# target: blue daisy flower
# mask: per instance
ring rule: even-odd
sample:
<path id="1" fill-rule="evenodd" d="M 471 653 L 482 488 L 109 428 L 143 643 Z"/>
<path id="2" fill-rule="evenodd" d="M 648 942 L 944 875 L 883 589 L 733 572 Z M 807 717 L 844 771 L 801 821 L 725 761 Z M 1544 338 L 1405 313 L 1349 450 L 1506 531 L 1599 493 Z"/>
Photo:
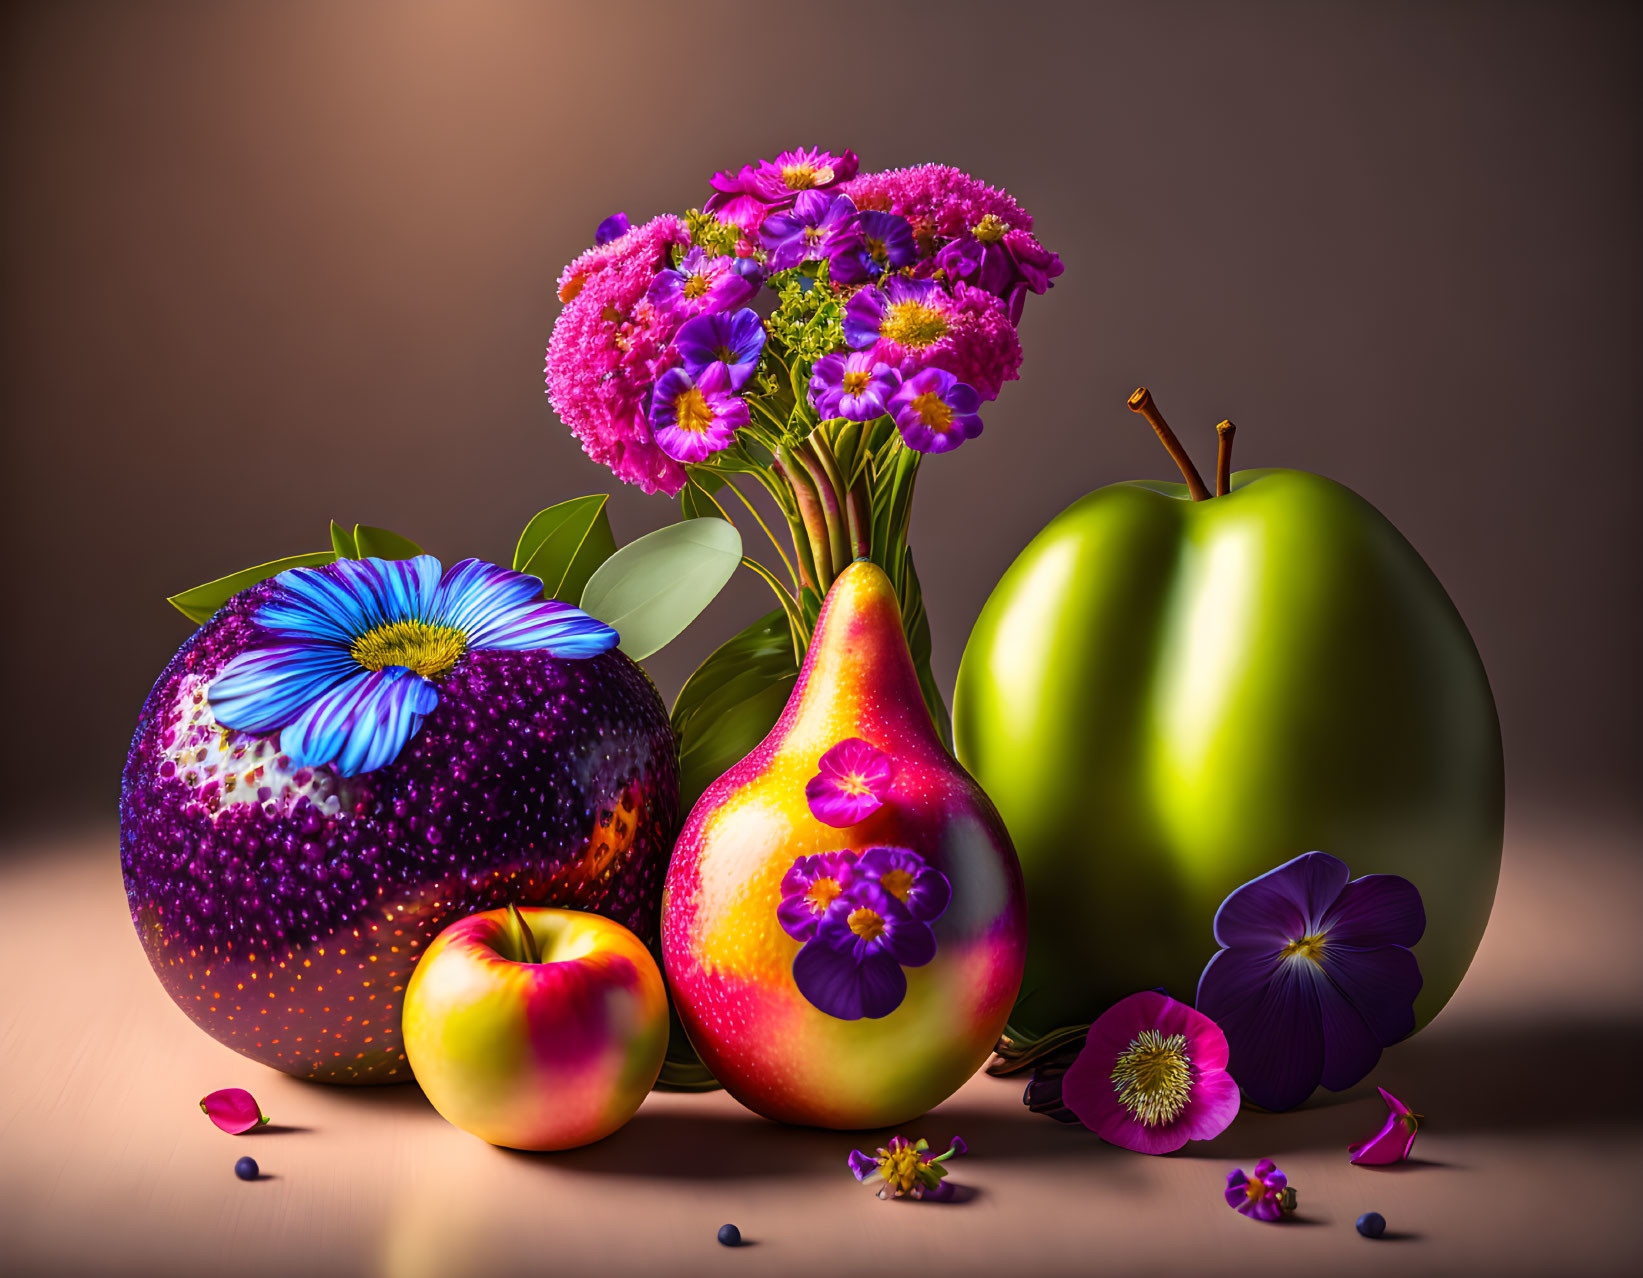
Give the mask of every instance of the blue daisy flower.
<path id="1" fill-rule="evenodd" d="M 556 657 L 581 660 L 616 647 L 618 632 L 569 604 L 538 599 L 543 586 L 539 578 L 469 558 L 444 571 L 438 559 L 424 554 L 408 560 L 342 560 L 324 567 L 291 569 L 274 577 L 275 591 L 254 617 L 272 641 L 238 656 L 223 669 L 207 691 L 213 715 L 223 727 L 258 735 L 279 733 L 281 749 L 299 768 L 329 764 L 342 777 L 368 772 L 393 761 L 439 702 L 437 683 L 466 652 L 544 650 Z"/>

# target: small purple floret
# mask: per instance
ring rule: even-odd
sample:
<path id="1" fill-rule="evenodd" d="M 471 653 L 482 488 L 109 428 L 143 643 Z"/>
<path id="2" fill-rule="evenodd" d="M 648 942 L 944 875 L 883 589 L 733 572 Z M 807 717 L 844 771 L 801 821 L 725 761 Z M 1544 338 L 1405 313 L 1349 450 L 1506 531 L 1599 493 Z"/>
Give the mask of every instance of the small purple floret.
<path id="1" fill-rule="evenodd" d="M 601 221 L 596 229 L 595 246 L 603 246 L 625 235 L 630 228 L 630 221 L 625 212 L 618 211 Z"/>
<path id="2" fill-rule="evenodd" d="M 981 398 L 975 389 L 944 370 L 930 366 L 903 380 L 887 405 L 905 444 L 914 450 L 926 453 L 940 453 L 952 450 L 981 433 L 983 426 L 979 413 Z"/>
<path id="3" fill-rule="evenodd" d="M 724 365 L 730 389 L 739 391 L 753 376 L 764 348 L 766 337 L 762 322 L 756 312 L 748 307 L 732 312 L 700 315 L 683 324 L 674 340 L 674 345 L 688 373 L 700 381 L 714 364 Z"/>

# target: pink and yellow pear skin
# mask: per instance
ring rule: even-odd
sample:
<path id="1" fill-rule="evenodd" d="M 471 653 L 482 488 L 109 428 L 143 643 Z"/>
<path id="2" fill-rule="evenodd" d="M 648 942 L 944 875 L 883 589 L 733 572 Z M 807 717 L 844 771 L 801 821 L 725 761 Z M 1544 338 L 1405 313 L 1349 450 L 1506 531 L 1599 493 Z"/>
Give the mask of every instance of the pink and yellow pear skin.
<path id="1" fill-rule="evenodd" d="M 666 1050 L 669 1024 L 665 985 L 654 959 L 635 935 L 618 922 L 593 914 L 558 908 L 528 908 L 517 911 L 530 936 L 526 943 L 505 909 L 476 913 L 448 926 L 425 951 L 407 986 L 402 1020 L 405 1051 L 416 1078 L 433 1107 L 450 1122 L 493 1144 L 525 1150 L 562 1150 L 588 1144 L 614 1132 L 636 1112 L 658 1076 Z"/>
<path id="2" fill-rule="evenodd" d="M 878 566 L 859 560 L 840 574 L 824 603 L 803 669 L 782 716 L 761 745 L 708 788 L 692 811 L 676 846 L 666 880 L 662 925 L 663 957 L 678 1013 L 701 1059 L 736 1099 L 769 1119 L 845 1130 L 890 1126 L 918 1116 L 948 1097 L 983 1064 L 1004 1026 L 1023 975 L 1027 922 L 1021 871 L 1005 829 L 991 802 L 942 744 L 924 706 L 890 581 Z M 901 1005 L 878 1019 L 842 1020 L 824 1013 L 802 996 L 791 971 L 801 945 L 778 922 L 782 878 L 798 856 L 846 849 L 858 852 L 877 844 L 910 848 L 949 878 L 951 904 L 933 924 L 938 949 L 929 964 L 906 969 L 908 991 Z M 886 802 L 856 825 L 841 829 L 820 822 L 810 811 L 805 790 L 824 752 L 853 736 L 888 754 L 895 772 Z"/>

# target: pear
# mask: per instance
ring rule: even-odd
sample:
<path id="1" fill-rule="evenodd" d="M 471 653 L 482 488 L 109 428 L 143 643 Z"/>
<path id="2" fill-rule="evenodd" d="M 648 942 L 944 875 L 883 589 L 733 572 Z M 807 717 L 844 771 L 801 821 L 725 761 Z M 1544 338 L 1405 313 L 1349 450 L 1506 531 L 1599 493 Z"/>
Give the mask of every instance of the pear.
<path id="1" fill-rule="evenodd" d="M 880 567 L 860 559 L 839 575 L 824 602 L 802 671 L 781 717 L 763 743 L 706 789 L 685 823 L 667 874 L 662 917 L 662 955 L 680 1018 L 701 1059 L 739 1102 L 775 1121 L 842 1129 L 887 1127 L 922 1114 L 949 1096 L 983 1064 L 1004 1026 L 1022 978 L 1028 924 L 1021 871 L 1005 827 L 989 798 L 943 745 L 928 714 L 903 633 L 894 588 Z M 839 759 L 872 761 L 869 786 L 836 766 Z M 808 873 L 826 870 L 814 891 L 805 888 Z"/>

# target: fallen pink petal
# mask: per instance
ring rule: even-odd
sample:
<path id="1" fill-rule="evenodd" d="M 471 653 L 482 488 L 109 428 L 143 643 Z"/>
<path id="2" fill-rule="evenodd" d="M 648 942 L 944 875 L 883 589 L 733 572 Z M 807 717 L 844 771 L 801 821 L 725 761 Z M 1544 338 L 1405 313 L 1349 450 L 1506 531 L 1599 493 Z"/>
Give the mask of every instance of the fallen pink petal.
<path id="1" fill-rule="evenodd" d="M 1410 1108 L 1383 1088 L 1377 1088 L 1389 1110 L 1385 1123 L 1378 1133 L 1370 1140 L 1349 1146 L 1349 1159 L 1352 1164 L 1376 1166 L 1390 1165 L 1407 1159 L 1424 1116 L 1413 1112 Z"/>
<path id="2" fill-rule="evenodd" d="M 263 1115 L 254 1097 L 245 1089 L 229 1088 L 210 1093 L 199 1102 L 201 1110 L 223 1131 L 237 1135 L 268 1123 L 269 1119 Z"/>

